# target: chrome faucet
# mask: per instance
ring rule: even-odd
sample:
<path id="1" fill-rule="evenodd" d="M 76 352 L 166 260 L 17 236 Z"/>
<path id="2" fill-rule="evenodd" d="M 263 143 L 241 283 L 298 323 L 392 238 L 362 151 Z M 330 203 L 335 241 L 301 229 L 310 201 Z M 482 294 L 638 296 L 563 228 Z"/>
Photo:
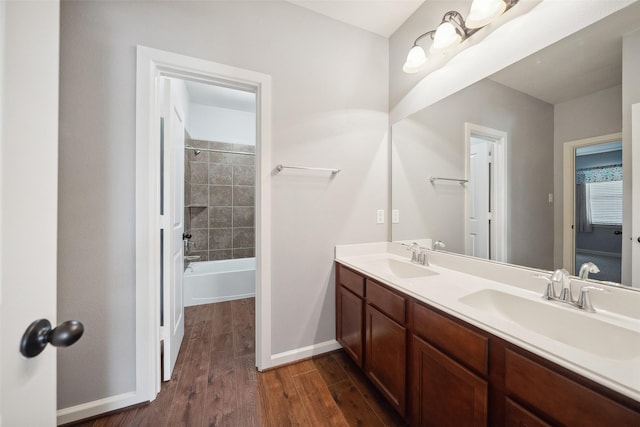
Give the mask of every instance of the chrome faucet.
<path id="1" fill-rule="evenodd" d="M 589 274 L 591 273 L 595 274 L 600 272 L 599 268 L 592 262 L 587 262 L 582 264 L 579 270 L 579 278 L 584 280 L 588 279 Z"/>
<path id="2" fill-rule="evenodd" d="M 564 302 L 571 304 L 574 300 L 572 295 L 570 283 L 570 277 L 569 273 L 566 269 L 562 268 L 563 269 L 558 269 L 552 274 L 551 281 L 554 283 L 561 283 L 561 291 L 558 300 Z"/>
<path id="3" fill-rule="evenodd" d="M 185 239 L 184 242 L 184 249 L 185 253 L 189 253 L 191 249 L 191 247 L 196 247 L 196 243 L 189 239 Z"/>
<path id="4" fill-rule="evenodd" d="M 570 283 L 570 275 L 566 269 L 561 268 L 554 271 L 550 277 L 543 275 L 535 276 L 547 280 L 547 287 L 541 299 L 552 301 L 561 302 L 591 313 L 595 312 L 589 296 L 589 291 L 594 290 L 604 292 L 609 292 L 602 288 L 594 286 L 581 286 L 578 300 L 573 299 Z M 562 284 L 560 295 L 556 296 L 555 287 L 556 282 Z"/>
<path id="5" fill-rule="evenodd" d="M 446 247 L 445 243 L 440 240 L 436 240 L 433 244 L 433 248 L 434 252 L 436 250 L 443 249 Z"/>
<path id="6" fill-rule="evenodd" d="M 420 248 L 418 244 L 419 243 L 414 242 L 409 245 L 408 244 L 407 250 L 411 250 L 412 254 L 411 262 L 418 262 Z"/>
<path id="7" fill-rule="evenodd" d="M 428 266 L 429 265 L 428 258 L 428 253 L 426 248 L 420 248 L 420 250 L 418 256 L 418 263 L 422 265 Z"/>
<path id="8" fill-rule="evenodd" d="M 428 262 L 427 253 L 426 249 L 422 248 L 415 241 L 410 245 L 406 249 L 412 251 L 412 255 L 411 262 L 416 263 L 423 265 L 429 265 Z"/>

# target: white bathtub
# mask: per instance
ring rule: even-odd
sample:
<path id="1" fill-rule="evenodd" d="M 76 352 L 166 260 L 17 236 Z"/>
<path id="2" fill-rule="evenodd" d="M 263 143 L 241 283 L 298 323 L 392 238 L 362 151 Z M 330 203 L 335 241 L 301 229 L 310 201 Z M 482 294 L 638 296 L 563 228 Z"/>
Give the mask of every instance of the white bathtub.
<path id="1" fill-rule="evenodd" d="M 184 273 L 184 306 L 189 306 L 219 302 L 251 297 L 255 296 L 255 258 L 243 258 L 226 260 L 197 262 L 190 263 Z"/>

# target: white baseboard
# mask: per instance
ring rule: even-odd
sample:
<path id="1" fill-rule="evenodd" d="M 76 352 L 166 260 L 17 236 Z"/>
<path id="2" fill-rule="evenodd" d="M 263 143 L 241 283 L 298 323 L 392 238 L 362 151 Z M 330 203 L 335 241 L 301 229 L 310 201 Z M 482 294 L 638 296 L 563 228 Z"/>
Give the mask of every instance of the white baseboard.
<path id="1" fill-rule="evenodd" d="M 57 413 L 57 425 L 69 423 L 98 415 L 137 404 L 145 402 L 145 400 L 140 400 L 137 392 L 131 392 L 105 398 L 58 410 Z"/>
<path id="2" fill-rule="evenodd" d="M 272 355 L 269 362 L 269 366 L 265 366 L 265 368 L 271 368 L 305 359 L 314 356 L 336 350 L 341 348 L 341 345 L 334 339 L 319 343 L 304 347 L 303 347 Z"/>
<path id="3" fill-rule="evenodd" d="M 195 298 L 185 299 L 184 307 L 193 306 L 207 304 L 230 301 L 240 299 L 251 298 L 256 296 L 255 291 L 250 293 L 233 295 L 216 297 L 199 298 Z"/>
<path id="4" fill-rule="evenodd" d="M 576 250 L 576 254 L 593 255 L 610 257 L 615 258 L 621 258 L 621 253 L 617 253 L 602 251 L 586 249 L 581 249 L 577 248 Z"/>

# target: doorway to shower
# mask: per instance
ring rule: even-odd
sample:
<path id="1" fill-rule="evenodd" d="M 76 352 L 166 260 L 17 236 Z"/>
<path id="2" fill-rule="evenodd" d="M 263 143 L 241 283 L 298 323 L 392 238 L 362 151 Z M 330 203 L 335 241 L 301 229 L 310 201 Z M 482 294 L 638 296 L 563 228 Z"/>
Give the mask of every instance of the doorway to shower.
<path id="1" fill-rule="evenodd" d="M 162 287 L 160 307 L 163 380 L 171 380 L 184 334 L 184 307 L 208 304 L 255 297 L 255 199 L 256 93 L 249 91 L 175 77 L 162 77 L 160 81 L 161 129 L 161 214 L 165 219 L 161 227 L 161 278 Z M 241 331 L 245 353 L 255 351 L 255 329 Z"/>
<path id="2" fill-rule="evenodd" d="M 180 293 L 178 281 L 183 277 L 184 264 L 177 266 L 173 258 L 167 257 L 165 238 L 179 241 L 180 245 L 167 245 L 172 248 L 181 248 L 180 254 L 184 256 L 185 246 L 189 246 L 189 257 L 214 258 L 226 250 L 233 259 L 233 249 L 252 251 L 255 255 L 255 330 L 251 337 L 254 344 L 255 364 L 259 371 L 271 365 L 270 310 L 270 202 L 269 175 L 270 165 L 271 79 L 268 75 L 169 52 L 137 46 L 136 139 L 136 401 L 153 401 L 160 390 L 161 376 L 161 340 L 177 338 L 168 345 L 174 349 L 180 348 L 179 334 L 173 334 L 174 326 L 180 323 L 169 319 L 168 328 L 164 324 L 167 315 L 184 319 L 184 290 Z M 161 123 L 164 88 L 166 80 L 181 80 L 184 85 L 182 96 L 177 89 L 173 105 L 184 104 L 187 81 L 250 93 L 254 99 L 254 154 L 249 156 L 250 148 L 233 146 L 237 141 L 211 141 L 188 133 L 191 123 L 184 110 L 175 108 L 187 132 L 181 138 L 173 131 L 171 140 L 165 140 Z M 219 198 L 221 193 L 234 197 L 232 185 L 223 185 L 216 180 L 222 175 L 214 173 L 218 168 L 234 170 L 234 166 L 249 166 L 220 151 L 229 147 L 212 147 L 220 143 L 230 143 L 242 156 L 254 158 L 253 218 L 244 211 L 237 214 L 248 224 L 253 221 L 253 230 L 253 239 L 246 238 L 242 247 L 233 246 L 234 232 L 223 231 L 223 238 L 217 237 L 215 229 L 228 228 L 208 215 L 217 207 L 225 208 L 233 214 L 233 204 L 223 206 L 209 205 L 210 198 Z M 197 185 L 206 185 L 208 192 L 189 191 L 190 202 L 185 205 L 185 173 L 174 173 L 180 168 L 190 167 L 200 162 L 189 175 L 200 174 Z M 168 232 L 174 222 L 167 212 L 183 219 L 183 233 Z M 200 248 L 185 242 L 195 240 L 189 231 L 202 230 Z M 207 194 L 207 202 L 193 206 L 193 198 Z M 224 157 L 224 161 L 208 163 L 212 155 Z M 185 209 L 200 209 L 200 215 L 185 214 Z M 210 238 L 223 243 L 216 247 L 209 246 Z M 245 187 L 243 195 L 248 199 L 251 191 Z M 212 120 L 207 118 L 202 126 L 212 125 Z M 250 240 L 255 243 L 252 250 L 246 243 Z M 236 168 L 236 177 L 243 173 Z M 193 164 L 184 163 L 191 157 Z M 206 182 L 203 174 L 206 169 Z"/>

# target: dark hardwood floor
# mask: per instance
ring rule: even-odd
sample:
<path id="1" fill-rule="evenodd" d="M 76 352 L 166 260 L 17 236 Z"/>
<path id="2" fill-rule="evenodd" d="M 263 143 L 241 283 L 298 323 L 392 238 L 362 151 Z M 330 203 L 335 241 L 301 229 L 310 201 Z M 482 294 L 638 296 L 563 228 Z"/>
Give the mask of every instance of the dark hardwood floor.
<path id="1" fill-rule="evenodd" d="M 229 426 L 233 427 L 256 426 L 278 427 L 291 426 L 407 426 L 404 422 L 364 376 L 343 351 L 339 351 L 261 373 L 255 370 L 254 328 L 255 310 L 253 298 L 185 308 L 185 336 L 171 382 L 163 383 L 162 390 L 156 399 L 150 404 L 72 425 L 80 427 L 117 426 Z"/>

